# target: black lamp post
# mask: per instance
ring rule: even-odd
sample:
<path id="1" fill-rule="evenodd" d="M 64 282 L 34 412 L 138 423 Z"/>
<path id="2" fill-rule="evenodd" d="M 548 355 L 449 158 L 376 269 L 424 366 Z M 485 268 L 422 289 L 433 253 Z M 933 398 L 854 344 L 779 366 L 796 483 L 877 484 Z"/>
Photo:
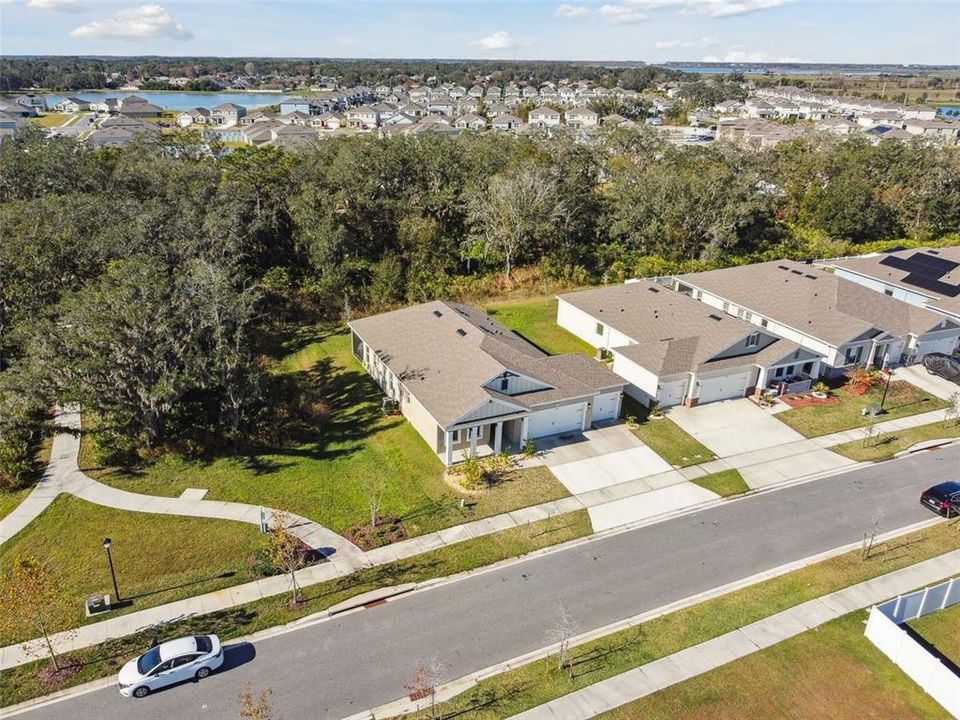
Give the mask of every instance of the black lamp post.
<path id="1" fill-rule="evenodd" d="M 112 579 L 115 595 L 116 602 L 120 601 L 120 595 L 117 583 L 111 552 L 111 541 L 109 536 L 102 541 L 102 545 L 106 551 Z"/>
<path id="2" fill-rule="evenodd" d="M 881 413 L 883 410 L 885 401 L 889 387 L 892 373 L 888 371 L 886 373 L 886 381 L 884 389 L 881 400 L 880 407 Z"/>

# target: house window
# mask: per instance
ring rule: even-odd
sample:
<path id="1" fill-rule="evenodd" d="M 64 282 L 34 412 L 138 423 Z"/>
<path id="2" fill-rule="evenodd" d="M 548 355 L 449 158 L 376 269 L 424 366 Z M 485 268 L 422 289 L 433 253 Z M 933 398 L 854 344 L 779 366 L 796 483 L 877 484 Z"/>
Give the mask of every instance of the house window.
<path id="1" fill-rule="evenodd" d="M 726 301 L 724 301 L 722 305 L 722 309 L 725 313 L 730 311 L 730 303 Z"/>
<path id="2" fill-rule="evenodd" d="M 603 335 L 604 331 L 604 326 L 603 324 L 598 322 L 595 327 L 595 331 L 597 335 Z"/>
<path id="3" fill-rule="evenodd" d="M 854 347 L 850 347 L 845 350 L 845 363 L 848 365 L 859 363 L 862 357 L 863 346 L 858 346 Z"/>
<path id="4" fill-rule="evenodd" d="M 758 346 L 760 337 L 760 333 L 753 333 L 747 337 L 746 342 L 746 347 L 750 348 Z"/>
<path id="5" fill-rule="evenodd" d="M 483 426 L 476 426 L 468 428 L 467 440 L 482 439 L 483 435 Z"/>
<path id="6" fill-rule="evenodd" d="M 509 386 L 509 378 L 505 376 L 505 377 L 501 378 L 500 385 L 500 391 L 504 391 L 508 390 Z"/>
<path id="7" fill-rule="evenodd" d="M 782 377 L 784 373 L 784 368 L 782 367 L 777 367 L 775 373 L 775 377 L 778 378 Z"/>
<path id="8" fill-rule="evenodd" d="M 459 443 L 461 439 L 460 436 L 460 429 L 456 429 L 452 432 L 452 436 L 451 441 L 454 444 Z"/>

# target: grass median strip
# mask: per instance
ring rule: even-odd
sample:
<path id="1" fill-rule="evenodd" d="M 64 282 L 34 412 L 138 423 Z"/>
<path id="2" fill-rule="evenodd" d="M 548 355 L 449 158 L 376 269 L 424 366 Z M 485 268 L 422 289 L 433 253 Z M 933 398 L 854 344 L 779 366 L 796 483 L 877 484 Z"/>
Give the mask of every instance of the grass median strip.
<path id="1" fill-rule="evenodd" d="M 180 636 L 201 633 L 215 633 L 228 640 L 293 621 L 324 610 L 355 596 L 380 588 L 444 577 L 474 569 L 588 535 L 592 530 L 587 512 L 579 511 L 441 548 L 412 558 L 361 571 L 336 580 L 304 588 L 305 606 L 296 610 L 287 609 L 288 595 L 278 596 L 164 626 L 153 632 L 123 638 L 68 654 L 81 665 L 75 675 L 55 686 L 43 685 L 41 676 L 48 663 L 42 660 L 0 672 L 0 706 L 10 705 L 115 673 L 125 661 L 144 651 L 155 638 L 160 641 Z"/>
<path id="2" fill-rule="evenodd" d="M 629 396 L 623 395 L 621 415 L 628 419 L 628 425 L 635 436 L 666 461 L 675 467 L 683 467 L 707 462 L 716 458 L 711 451 L 667 417 L 653 418 L 649 417 L 649 409 Z"/>
<path id="3" fill-rule="evenodd" d="M 899 720 L 948 717 L 941 707 L 871 643 L 864 635 L 864 611 L 856 611 L 807 632 L 598 716 L 602 720 L 667 720 L 680 717 L 719 720 L 738 720 L 742 718 L 868 718 Z"/>
<path id="4" fill-rule="evenodd" d="M 960 423 L 952 420 L 923 425 L 908 429 L 883 433 L 870 438 L 848 442 L 831 448 L 835 452 L 857 461 L 879 461 L 889 459 L 917 444 L 929 440 L 960 438 Z"/>
<path id="5" fill-rule="evenodd" d="M 569 655 L 570 672 L 557 670 L 557 658 L 547 658 L 485 680 L 466 692 L 438 706 L 438 717 L 464 716 L 476 720 L 493 720 L 511 716 L 597 682 L 700 643 L 803 602 L 944 553 L 960 547 L 960 536 L 955 525 L 941 524 L 878 545 L 868 560 L 861 560 L 861 552 L 857 550 L 757 584 L 586 643 L 571 649 Z"/>
<path id="6" fill-rule="evenodd" d="M 749 487 L 744 480 L 738 470 L 731 469 L 707 475 L 692 480 L 693 483 L 702 487 L 723 497 L 729 497 L 741 494 L 749 491 Z"/>

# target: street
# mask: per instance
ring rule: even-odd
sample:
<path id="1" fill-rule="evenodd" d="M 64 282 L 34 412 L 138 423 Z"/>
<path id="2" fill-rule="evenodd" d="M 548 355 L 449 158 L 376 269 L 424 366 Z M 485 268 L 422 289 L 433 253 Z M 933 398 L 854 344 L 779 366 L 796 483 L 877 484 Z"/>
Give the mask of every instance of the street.
<path id="1" fill-rule="evenodd" d="M 922 488 L 958 475 L 960 447 L 953 447 L 744 499 L 532 559 L 310 627 L 230 650 L 224 670 L 199 683 L 187 683 L 139 700 L 122 698 L 113 687 L 23 713 L 24 719 L 177 720 L 238 717 L 238 694 L 249 683 L 254 694 L 271 687 L 275 711 L 289 720 L 337 719 L 404 696 L 418 663 L 435 658 L 444 664 L 448 680 L 544 646 L 560 603 L 584 632 L 751 575 L 859 540 L 881 510 L 880 533 L 933 517 L 917 501 Z"/>

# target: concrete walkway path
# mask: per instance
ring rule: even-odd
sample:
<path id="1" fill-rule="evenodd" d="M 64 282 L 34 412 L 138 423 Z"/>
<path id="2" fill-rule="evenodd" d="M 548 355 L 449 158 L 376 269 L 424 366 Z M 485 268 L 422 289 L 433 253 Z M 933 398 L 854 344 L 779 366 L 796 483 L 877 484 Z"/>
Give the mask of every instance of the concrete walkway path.
<path id="1" fill-rule="evenodd" d="M 954 551 L 798 605 L 705 642 L 586 687 L 580 690 L 513 716 L 514 720 L 586 720 L 709 671 L 810 630 L 854 611 L 867 608 L 877 603 L 923 586 L 955 575 L 960 564 L 960 551 Z"/>
<path id="2" fill-rule="evenodd" d="M 57 433 L 54 437 L 50 461 L 42 479 L 31 493 L 13 512 L 0 521 L 0 543 L 7 541 L 43 512 L 58 495 L 65 493 L 96 504 L 129 511 L 220 519 L 260 524 L 261 508 L 255 505 L 198 499 L 197 495 L 188 491 L 180 497 L 159 497 L 128 492 L 97 482 L 79 470 L 78 464 L 80 419 L 79 407 L 72 405 L 58 409 L 56 423 L 66 431 Z M 288 513 L 287 517 L 292 533 L 335 565 L 349 571 L 368 566 L 369 562 L 361 550 L 342 536 L 306 518 Z M 268 520 L 272 521 L 278 511 L 263 507 Z"/>

